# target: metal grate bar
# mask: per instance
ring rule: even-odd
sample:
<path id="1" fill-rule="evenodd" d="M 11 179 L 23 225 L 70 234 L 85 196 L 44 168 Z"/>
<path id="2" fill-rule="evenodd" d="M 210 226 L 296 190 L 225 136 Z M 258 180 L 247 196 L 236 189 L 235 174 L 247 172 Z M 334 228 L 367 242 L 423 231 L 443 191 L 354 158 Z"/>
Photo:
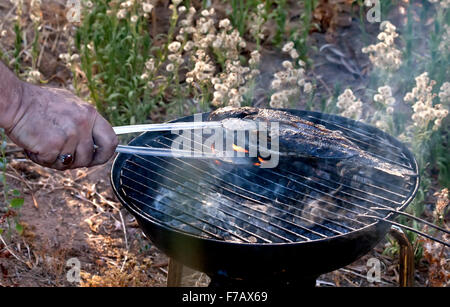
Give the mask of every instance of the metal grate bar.
<path id="1" fill-rule="evenodd" d="M 327 179 L 326 181 L 330 181 L 337 184 L 344 186 L 349 189 L 350 189 L 375 197 L 391 202 L 393 202 L 397 205 L 401 204 L 404 202 L 400 203 L 396 202 L 390 199 L 382 197 L 383 196 L 373 194 L 368 191 L 363 191 L 335 181 Z M 294 173 L 287 170 L 285 171 L 289 173 L 293 176 L 297 176 L 298 175 Z M 195 141 L 197 138 L 194 137 L 194 143 L 198 144 L 204 147 L 204 144 L 201 144 Z M 330 169 L 324 170 L 330 174 L 333 173 L 329 170 Z M 276 175 L 280 175 L 272 170 L 271 172 Z M 299 160 L 303 165 L 307 165 L 306 163 L 302 162 Z M 194 132 L 195 137 L 196 136 L 201 136 L 199 135 Z M 327 188 L 333 189 L 334 188 L 326 186 L 328 187 Z M 166 139 L 170 140 L 169 138 L 165 137 Z M 402 195 L 398 194 L 400 196 L 403 198 Z M 276 183 L 272 181 L 272 183 L 278 184 Z M 323 179 L 318 176 L 320 179 Z"/>
<path id="2" fill-rule="evenodd" d="M 239 226 L 235 225 L 231 225 L 232 227 L 237 229 L 242 232 L 246 233 L 250 236 L 257 238 L 267 243 L 273 243 L 273 241 L 245 229 Z M 177 218 L 178 221 L 183 224 L 186 224 L 208 234 L 209 234 L 202 229 L 193 225 L 182 219 Z M 147 208 L 149 208 L 152 210 L 157 211 L 168 216 L 172 216 L 147 204 L 145 204 Z M 218 209 L 220 211 L 234 218 L 238 218 L 228 212 L 224 210 Z M 174 192 L 178 193 L 180 192 L 176 191 L 172 188 L 165 185 L 161 185 Z M 282 237 L 274 236 L 282 240 L 284 242 L 290 242 L 289 240 Z M 128 171 L 143 177 L 142 175 L 138 173 L 124 167 Z M 229 224 L 220 219 L 216 217 L 212 217 L 215 219 L 222 222 L 224 224 Z M 166 223 L 165 224 L 169 227 L 179 229 L 175 227 Z M 216 235 L 215 234 L 215 238 L 222 240 L 224 239 Z M 150 179 L 152 181 L 160 185 L 160 182 Z M 261 229 L 263 231 L 269 233 L 272 237 L 272 233 L 268 231 Z M 150 187 L 141 183 L 139 184 L 145 187 L 148 188 Z M 259 229 L 259 227 L 249 223 L 248 224 L 255 227 Z M 127 178 L 137 182 L 129 177 Z M 181 194 L 185 195 L 184 193 L 180 193 Z M 189 197 L 188 195 L 185 196 Z M 151 198 L 155 199 L 154 197 Z M 204 212 L 201 213 L 204 214 Z"/>
<path id="3" fill-rule="evenodd" d="M 214 234 L 201 228 L 194 225 L 188 224 L 186 224 L 183 220 L 176 217 L 165 212 L 164 212 L 152 207 L 150 207 L 140 200 L 128 195 L 126 196 L 133 201 L 138 202 L 146 206 L 150 209 L 154 211 L 167 216 L 182 223 L 183 223 L 189 227 L 197 230 L 207 234 L 212 237 L 216 238 L 217 239 L 221 239 L 221 237 Z M 167 226 L 170 227 L 170 225 L 159 220 L 158 223 L 163 223 Z M 127 186 L 128 188 L 132 189 L 131 187 Z"/>
<path id="4" fill-rule="evenodd" d="M 282 240 L 286 242 L 294 242 L 289 239 L 278 234 L 263 228 L 239 217 L 227 211 L 219 209 L 224 213 L 230 216 L 252 226 L 261 231 L 269 234 Z M 279 226 L 269 221 L 266 221 L 258 217 L 250 215 L 247 213 L 235 207 L 232 207 L 222 202 L 220 203 L 228 208 L 229 208 L 242 214 L 248 215 L 252 218 L 257 219 L 265 223 L 277 228 L 295 235 L 305 240 L 309 240 L 311 239 L 297 233 L 290 231 Z M 147 170 L 157 175 L 173 182 L 176 184 L 181 184 L 173 179 L 162 175 L 146 167 L 136 163 L 132 161 L 128 161 L 134 164 Z M 203 201 L 200 199 L 198 199 L 183 193 L 181 193 L 168 186 L 156 181 L 160 185 L 172 190 L 177 193 L 182 194 L 201 203 Z M 198 191 L 195 191 L 187 187 L 183 187 L 190 190 L 191 190 L 195 193 L 198 193 Z M 323 237 L 327 237 L 325 235 L 318 233 L 315 234 Z M 134 172 L 136 174 L 144 178 L 141 174 Z M 257 236 L 257 235 L 253 233 L 251 234 Z M 306 230 L 308 228 L 303 228 Z"/>
<path id="5" fill-rule="evenodd" d="M 349 189 L 378 198 L 396 205 L 402 205 L 403 203 L 404 202 L 400 202 L 377 195 L 371 193 L 367 191 L 363 191 L 359 189 L 352 187 L 349 186 L 345 184 L 334 181 L 334 180 L 329 179 L 325 181 L 329 181 L 334 183 L 339 184 L 343 187 L 347 187 Z M 340 192 L 339 190 L 339 193 L 344 194 L 351 197 L 356 198 L 362 201 L 363 202 L 368 202 L 374 204 L 378 204 L 374 202 L 346 192 Z M 288 170 L 284 170 L 288 173 L 293 176 L 296 176 L 304 179 L 308 181 L 312 181 L 312 180 L 304 176 L 292 172 Z M 323 183 L 321 183 L 317 181 L 313 181 L 313 182 L 326 187 L 326 188 L 330 188 L 330 187 Z M 282 174 L 278 174 L 274 172 L 273 171 L 274 175 L 283 176 Z M 318 178 L 324 180 L 318 176 L 315 177 Z"/>
<path id="6" fill-rule="evenodd" d="M 165 203 L 163 204 L 168 207 L 181 212 L 186 215 L 190 216 L 213 228 L 216 228 L 231 235 L 231 236 L 235 237 L 240 240 L 247 243 L 252 243 L 249 240 L 233 232 L 228 229 L 209 222 L 200 217 L 191 214 L 187 212 L 181 211 L 180 209 Z M 140 194 L 155 201 L 156 201 L 156 198 L 143 192 L 136 189 L 128 185 L 124 184 L 123 186 Z M 150 189 L 157 193 L 158 191 L 131 178 L 125 175 L 122 177 L 132 181 L 136 184 L 143 186 L 148 189 Z M 225 224 L 225 222 L 219 218 L 213 217 L 207 213 L 202 213 L 203 216 L 209 216 Z M 211 233 L 203 228 L 201 228 L 204 233 L 211 235 Z M 268 242 L 264 237 L 256 237 L 263 241 Z M 146 207 L 152 209 L 157 210 L 147 204 L 145 204 Z M 186 224 L 190 226 L 193 227 L 193 226 L 187 222 L 183 220 L 185 225 Z M 213 237 L 217 239 L 222 239 L 215 234 Z M 171 227 L 173 226 L 163 222 L 166 226 Z M 169 214 L 163 213 L 167 215 Z M 251 235 L 251 233 L 247 233 Z"/>
<path id="7" fill-rule="evenodd" d="M 266 199 L 267 201 L 271 202 L 272 200 L 263 195 L 250 191 L 245 190 L 240 187 L 233 184 L 215 176 L 212 176 L 216 179 L 221 181 L 226 184 L 238 189 L 254 195 L 257 197 Z M 269 189 L 265 187 L 256 183 L 248 181 L 248 179 L 238 175 L 234 173 L 232 175 L 242 180 L 246 181 L 267 191 L 273 192 Z M 344 210 L 359 216 L 360 213 L 356 212 L 344 207 L 342 207 L 336 204 L 327 202 L 322 200 L 324 202 L 332 206 L 337 207 Z M 336 212 L 325 210 L 328 213 L 339 216 L 348 220 L 352 222 L 356 222 L 358 220 L 353 219 L 337 214 Z M 300 204 L 308 205 L 308 204 L 289 197 L 279 193 L 275 193 L 289 199 L 297 203 L 302 203 Z M 293 192 L 312 199 L 314 201 L 318 199 L 312 197 L 305 193 L 293 190 Z M 299 211 L 304 212 L 303 210 L 291 206 L 291 205 L 278 201 L 277 203 L 287 206 Z M 178 158 L 179 161 L 192 167 L 201 172 L 206 173 L 202 170 L 193 166 L 190 164 Z M 233 191 L 231 191 L 239 197 L 243 197 L 243 194 L 237 194 Z M 160 144 L 167 146 L 169 145 L 156 141 Z M 165 137 L 166 140 L 173 141 L 169 138 Z M 333 224 L 334 220 L 327 220 Z M 256 201 L 255 200 L 250 198 L 250 200 Z M 204 163 L 206 162 L 200 161 Z M 317 216 L 321 218 L 321 216 Z"/>
<path id="8" fill-rule="evenodd" d="M 235 200 L 225 195 L 221 196 L 231 201 L 236 204 L 240 207 L 244 207 L 257 212 L 265 215 L 272 219 L 276 219 L 284 223 L 286 223 L 294 227 L 313 234 L 320 237 L 326 237 L 325 235 L 304 227 L 298 224 L 292 223 L 292 222 L 277 216 L 269 215 L 266 212 L 250 207 L 244 203 L 239 203 Z M 344 234 L 337 230 L 330 228 L 301 216 L 296 215 L 292 213 L 273 206 L 269 204 L 260 202 L 256 200 L 249 198 L 253 202 L 258 203 L 281 212 L 292 216 L 298 219 L 305 221 L 309 224 L 314 224 L 319 227 L 327 230 L 336 234 Z M 181 175 L 173 172 L 143 157 L 139 156 L 137 157 L 176 175 L 182 177 L 187 180 L 193 183 L 196 183 L 196 181 Z M 283 227 L 278 225 L 280 227 L 285 231 L 297 236 L 299 236 L 299 234 Z M 182 169 L 177 165 L 172 163 L 161 158 L 155 157 L 160 160 L 163 160 L 167 163 L 173 166 Z M 351 231 L 355 229 L 342 225 L 338 226 L 345 228 L 350 228 Z M 216 186 L 208 180 L 204 178 L 201 179 L 207 181 L 213 186 Z M 248 216 L 254 217 L 254 216 L 247 213 Z M 241 199 L 243 195 L 238 195 Z M 210 189 L 213 192 L 217 192 L 217 191 Z M 234 193 L 234 191 L 228 190 L 230 192 Z M 300 236 L 307 239 L 310 238 Z M 206 175 L 211 176 L 211 173 Z M 334 221 L 329 220 L 330 223 Z"/>
<path id="9" fill-rule="evenodd" d="M 382 182 L 373 177 L 364 177 L 359 174 L 355 174 L 352 179 L 354 181 L 360 184 L 370 187 L 370 188 L 382 191 L 384 193 L 392 194 L 401 198 L 406 199 L 404 195 L 393 191 L 388 189 L 397 189 L 402 191 L 405 193 L 409 193 L 411 189 L 407 189 L 403 187 L 386 182 Z M 322 164 L 321 169 L 329 173 L 333 173 L 333 171 L 327 166 Z M 367 182 L 367 180 L 369 180 L 372 182 Z"/>
<path id="10" fill-rule="evenodd" d="M 377 149 L 375 150 L 379 152 L 381 148 L 384 148 L 383 145 L 391 148 L 398 152 L 398 148 L 390 144 L 384 142 L 379 139 L 374 138 L 369 135 L 358 132 L 359 131 L 352 130 L 338 124 L 332 123 L 322 120 L 322 122 L 337 127 L 342 130 L 348 131 L 350 133 L 345 135 L 347 139 L 358 143 L 363 144 L 367 147 L 371 147 Z M 383 156 L 378 155 L 373 152 L 370 153 L 377 158 L 406 168 L 412 170 L 411 165 L 406 165 L 397 161 L 391 160 Z M 357 134 L 363 136 L 365 139 L 369 139 L 382 145 L 382 146 L 377 146 L 373 144 L 360 139 L 357 139 L 351 136 L 351 134 Z M 406 160 L 404 155 L 400 155 L 391 151 L 387 151 L 389 154 L 398 158 L 402 161 Z M 310 116 L 309 116 L 311 118 L 315 118 Z"/>
<path id="11" fill-rule="evenodd" d="M 332 183 L 337 184 L 350 190 L 351 190 L 364 194 L 381 199 L 386 201 L 393 202 L 391 199 L 382 196 L 377 194 L 375 194 L 369 191 L 365 191 L 355 187 L 353 187 L 349 185 L 342 182 L 338 182 L 332 179 L 328 179 L 326 180 Z M 293 176 L 296 176 L 296 174 L 290 171 L 286 170 L 286 172 L 287 172 Z M 329 171 L 331 170 L 324 169 L 324 171 L 328 173 L 329 174 L 333 174 Z M 398 194 L 395 195 L 399 196 L 403 199 L 405 199 L 402 195 Z M 372 188 L 377 188 L 377 187 L 372 185 Z M 388 191 L 384 189 L 383 192 L 388 192 Z M 317 176 L 321 179 L 323 179 L 321 177 Z M 277 172 L 271 171 L 275 173 Z M 396 193 L 393 193 L 391 194 L 395 194 Z M 367 184 L 366 184 L 364 185 L 369 185 Z"/>
<path id="12" fill-rule="evenodd" d="M 353 194 L 348 193 L 341 190 L 336 193 L 337 194 L 338 193 L 354 199 L 356 199 L 360 201 L 360 203 L 369 203 L 373 205 L 379 205 L 379 203 L 374 202 L 358 196 Z M 332 197 L 337 200 L 348 203 L 349 204 L 358 208 L 367 210 L 368 211 L 373 211 L 370 207 L 368 208 L 364 206 L 359 205 L 353 202 L 348 201 L 333 195 Z M 318 181 L 313 181 L 309 178 L 302 175 L 292 173 L 292 172 L 286 170 L 286 172 L 290 173 L 304 179 L 305 180 L 324 187 L 327 188 L 331 188 L 325 184 Z M 391 200 L 388 201 L 397 205 L 401 205 L 402 203 Z M 315 188 L 311 187 L 311 186 L 301 182 L 297 181 L 299 184 L 303 184 L 310 188 L 314 190 Z M 382 205 L 382 206 L 387 207 L 389 206 Z"/>
<path id="13" fill-rule="evenodd" d="M 369 208 L 344 200 L 333 195 L 318 189 L 312 187 L 305 183 L 300 182 L 287 177 L 288 179 L 293 181 L 314 191 L 327 196 L 351 205 L 360 209 L 364 211 L 371 211 L 372 213 L 379 214 L 379 212 L 374 211 Z M 340 206 L 336 204 L 327 202 L 324 202 L 341 209 L 352 213 L 356 215 L 360 214 L 360 213 L 353 211 L 348 208 Z M 308 197 L 314 200 L 318 200 L 302 192 L 294 191 L 297 193 L 306 197 Z M 240 179 L 248 181 L 249 180 L 237 174 L 233 173 L 232 175 L 240 178 Z M 265 187 L 258 184 L 252 182 L 254 185 L 266 190 L 271 191 Z M 298 201 L 282 194 L 274 193 L 290 199 L 295 202 L 299 202 Z M 323 184 L 319 184 L 324 186 L 328 189 L 334 190 L 336 188 L 327 186 Z M 301 175 L 297 175 L 309 181 L 310 179 Z M 265 177 L 261 179 L 266 179 Z M 259 196 L 263 196 L 258 194 L 257 194 Z M 172 140 L 167 138 L 165 139 Z M 206 162 L 201 161 L 204 163 Z"/>
<path id="14" fill-rule="evenodd" d="M 272 203 L 272 200 L 263 195 L 250 191 L 245 190 L 240 187 L 235 185 L 220 178 L 211 174 L 209 174 L 202 170 L 180 159 L 176 159 L 185 164 L 218 180 L 225 184 L 248 193 L 254 195 L 259 198 L 263 198 Z M 325 211 L 329 214 L 335 215 L 339 217 L 347 219 L 353 223 L 358 222 L 357 220 L 341 215 L 335 212 L 322 209 L 319 210 Z M 335 204 L 324 201 L 326 203 L 332 206 L 337 207 L 352 213 L 355 215 L 361 214 L 351 210 L 340 206 Z M 333 223 L 341 227 L 349 228 L 349 226 L 345 226 L 337 223 L 333 220 L 331 220 L 315 215 L 320 218 L 326 220 L 331 223 Z M 298 211 L 305 212 L 302 210 L 297 208 L 283 202 L 277 201 L 277 203 L 284 205 Z M 298 191 L 293 191 L 300 195 L 311 198 L 313 201 L 318 200 L 306 194 Z M 265 190 L 272 192 L 272 191 L 261 185 L 251 182 L 253 184 Z M 298 204 L 299 203 L 306 205 L 308 205 L 303 202 L 295 199 L 289 198 Z M 249 180 L 236 174 L 231 175 L 236 176 L 245 181 L 250 182 Z M 240 197 L 244 197 L 244 194 L 237 194 L 232 189 L 231 192 Z M 162 145 L 168 146 L 169 145 L 156 141 L 157 142 Z M 169 138 L 165 137 L 166 140 L 173 141 Z M 286 198 L 288 198 L 287 196 L 277 193 Z M 318 223 L 318 226 L 324 227 L 324 226 Z M 249 198 L 250 200 L 255 201 L 255 199 Z M 368 224 L 361 224 L 365 226 Z M 266 203 L 262 203 L 266 205 Z M 313 221 L 309 221 L 310 223 Z M 276 207 L 273 208 L 277 209 Z"/>
<path id="15" fill-rule="evenodd" d="M 317 236 L 325 238 L 326 236 L 320 233 L 314 231 L 310 229 L 304 227 L 300 225 L 295 224 L 281 218 L 274 216 L 268 214 L 263 211 L 252 208 L 245 205 L 246 204 L 239 203 L 232 199 L 223 195 L 221 196 L 228 199 L 240 207 L 245 207 L 253 211 L 255 211 L 267 216 L 268 218 L 273 219 L 277 219 L 282 222 L 287 223 L 295 227 L 303 230 L 313 234 Z M 301 235 L 286 228 L 276 224 L 272 224 L 270 221 L 266 221 L 262 219 L 236 208 L 223 203 L 219 200 L 220 203 L 229 208 L 233 210 L 236 210 L 242 213 L 247 215 L 252 218 L 255 218 L 269 224 L 270 225 L 280 229 L 285 232 L 289 233 L 297 237 L 299 237 L 305 240 L 310 240 L 310 238 Z M 142 157 L 138 156 L 136 157 L 151 163 L 156 166 L 161 168 L 165 171 L 171 171 L 165 168 L 164 168 L 157 164 Z M 203 200 L 199 200 L 188 195 L 185 195 L 200 202 Z M 310 223 L 314 223 L 305 218 L 302 219 Z M 334 230 L 329 230 L 338 234 L 342 234 Z M 183 177 L 191 182 L 196 183 L 193 181 L 188 178 Z M 182 177 L 174 172 L 171 172 L 175 175 Z M 164 176 L 164 178 L 171 180 L 171 178 Z M 180 184 L 179 182 L 175 181 L 176 183 Z M 321 226 L 319 223 L 317 226 Z M 203 195 L 205 193 L 200 193 Z M 145 168 L 144 166 L 141 167 Z M 159 176 L 163 177 L 162 175 Z"/>

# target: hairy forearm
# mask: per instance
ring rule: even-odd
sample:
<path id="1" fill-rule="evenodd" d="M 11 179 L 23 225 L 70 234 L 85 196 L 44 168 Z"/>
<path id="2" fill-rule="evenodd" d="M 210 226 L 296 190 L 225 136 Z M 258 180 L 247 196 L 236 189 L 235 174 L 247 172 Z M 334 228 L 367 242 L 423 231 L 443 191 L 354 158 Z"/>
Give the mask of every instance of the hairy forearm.
<path id="1" fill-rule="evenodd" d="M 0 128 L 4 128 L 8 130 L 13 125 L 14 119 L 18 114 L 22 97 L 23 86 L 23 82 L 21 81 L 0 61 Z"/>

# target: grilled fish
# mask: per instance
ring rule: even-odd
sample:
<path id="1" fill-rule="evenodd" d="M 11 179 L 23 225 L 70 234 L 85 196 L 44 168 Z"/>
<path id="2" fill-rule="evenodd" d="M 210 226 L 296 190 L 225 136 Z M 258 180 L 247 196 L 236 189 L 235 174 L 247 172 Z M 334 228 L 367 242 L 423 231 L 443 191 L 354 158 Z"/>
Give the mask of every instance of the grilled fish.
<path id="1" fill-rule="evenodd" d="M 362 150 L 354 143 L 348 139 L 339 131 L 328 129 L 321 125 L 310 122 L 287 112 L 268 109 L 260 109 L 252 107 L 242 107 L 238 108 L 230 107 L 226 107 L 217 110 L 210 113 L 208 120 L 213 121 L 222 121 L 224 127 L 234 128 L 235 131 L 239 126 L 244 127 L 250 121 L 275 122 L 279 123 L 278 139 L 280 153 L 287 153 L 288 155 L 305 158 L 334 159 L 338 160 L 347 165 L 363 167 L 371 167 L 389 174 L 400 177 L 411 176 L 418 176 L 412 170 L 390 163 L 382 161 L 367 152 Z M 272 134 L 272 138 L 277 136 Z"/>

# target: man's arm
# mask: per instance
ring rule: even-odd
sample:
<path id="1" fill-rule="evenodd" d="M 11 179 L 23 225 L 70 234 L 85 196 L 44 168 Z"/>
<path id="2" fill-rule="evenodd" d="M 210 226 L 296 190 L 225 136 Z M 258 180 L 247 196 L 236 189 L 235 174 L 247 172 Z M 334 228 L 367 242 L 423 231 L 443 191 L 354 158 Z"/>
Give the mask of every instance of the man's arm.
<path id="1" fill-rule="evenodd" d="M 20 81 L 4 64 L 0 62 L 0 127 L 5 129 L 6 133 L 13 142 L 24 149 L 30 159 L 41 165 L 63 170 L 69 168 L 87 167 L 105 163 L 113 154 L 118 143 L 118 139 L 109 123 L 90 105 L 66 90 L 37 86 Z M 63 158 L 69 155 L 74 158 L 68 160 L 70 164 Z"/>
<path id="2" fill-rule="evenodd" d="M 17 116 L 21 100 L 23 90 L 22 86 L 22 82 L 0 61 L 0 128 L 8 129 L 12 124 L 12 119 Z"/>

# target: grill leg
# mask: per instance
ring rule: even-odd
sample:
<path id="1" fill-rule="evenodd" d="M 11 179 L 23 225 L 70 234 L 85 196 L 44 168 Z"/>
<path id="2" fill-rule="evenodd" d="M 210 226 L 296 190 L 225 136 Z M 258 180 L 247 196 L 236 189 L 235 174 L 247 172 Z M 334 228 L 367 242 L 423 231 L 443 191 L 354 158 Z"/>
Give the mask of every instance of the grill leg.
<path id="1" fill-rule="evenodd" d="M 392 226 L 389 233 L 399 244 L 400 248 L 399 257 L 399 287 L 410 287 L 414 286 L 414 252 L 412 247 L 408 239 L 402 230 L 396 226 Z"/>
<path id="2" fill-rule="evenodd" d="M 181 285 L 182 276 L 183 272 L 183 265 L 180 263 L 171 258 L 169 260 L 168 274 L 167 283 L 167 287 L 180 287 Z"/>

